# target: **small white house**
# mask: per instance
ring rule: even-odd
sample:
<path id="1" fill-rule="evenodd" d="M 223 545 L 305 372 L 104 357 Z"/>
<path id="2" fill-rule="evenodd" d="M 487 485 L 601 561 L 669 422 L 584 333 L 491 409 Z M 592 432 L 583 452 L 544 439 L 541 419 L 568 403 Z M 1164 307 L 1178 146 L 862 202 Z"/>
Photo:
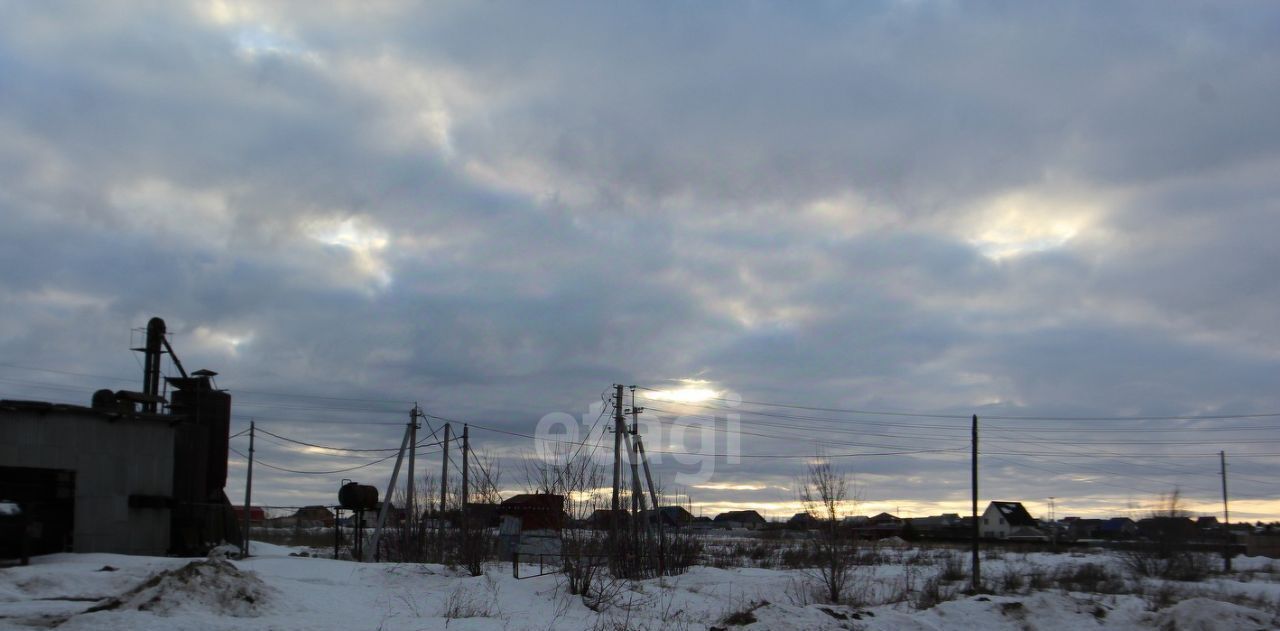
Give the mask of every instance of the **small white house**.
<path id="1" fill-rule="evenodd" d="M 1014 502 L 992 501 L 982 515 L 980 525 L 980 529 L 983 538 L 994 539 L 1008 539 L 1012 537 L 1022 538 L 1040 536 L 1044 535 L 1038 530 L 1036 521 L 1020 502 Z"/>

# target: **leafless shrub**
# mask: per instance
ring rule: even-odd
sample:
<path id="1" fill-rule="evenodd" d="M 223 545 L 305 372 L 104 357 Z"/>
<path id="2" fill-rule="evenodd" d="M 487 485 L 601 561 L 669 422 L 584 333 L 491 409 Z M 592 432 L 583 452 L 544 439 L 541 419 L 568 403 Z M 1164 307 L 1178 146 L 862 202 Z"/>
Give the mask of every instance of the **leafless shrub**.
<path id="1" fill-rule="evenodd" d="M 811 542 L 813 557 L 816 562 L 815 577 L 823 588 L 826 602 L 837 604 L 844 600 L 854 573 L 857 561 L 857 546 L 851 534 L 841 526 L 840 520 L 848 504 L 856 501 L 851 495 L 845 475 L 835 470 L 829 461 L 821 460 L 809 466 L 806 474 L 799 484 L 800 500 L 808 513 L 818 516 L 822 523 Z"/>
<path id="2" fill-rule="evenodd" d="M 1026 584 L 1026 579 L 1021 568 L 1011 567 L 1006 567 L 1003 571 L 997 578 L 997 583 L 1001 592 L 1006 593 L 1019 593 Z"/>
<path id="3" fill-rule="evenodd" d="M 1158 508 L 1148 517 L 1165 522 L 1157 525 L 1149 539 L 1135 544 L 1122 552 L 1122 558 L 1130 571 L 1137 576 L 1191 582 L 1201 581 L 1212 572 L 1212 562 L 1207 554 L 1189 549 L 1186 532 L 1182 523 L 1191 514 L 1183 508 L 1179 489 L 1175 487 L 1172 492 L 1161 497 Z"/>
<path id="4" fill-rule="evenodd" d="M 928 609 L 940 604 L 954 599 L 959 591 L 954 588 L 948 587 L 936 576 L 925 581 L 920 589 L 915 592 L 910 602 L 913 607 L 920 610 Z"/>
<path id="5" fill-rule="evenodd" d="M 1063 590 L 1079 592 L 1115 594 L 1125 592 L 1125 583 L 1121 578 L 1102 565 L 1094 563 L 1086 563 L 1075 566 L 1063 568 L 1054 576 L 1054 580 Z"/>
<path id="6" fill-rule="evenodd" d="M 1034 566 L 1027 574 L 1027 582 L 1029 590 L 1043 590 L 1050 588 L 1051 582 L 1047 572 L 1039 566 Z"/>
<path id="7" fill-rule="evenodd" d="M 447 596 L 442 604 L 440 616 L 450 620 L 467 618 L 492 617 L 492 603 L 486 598 L 470 592 L 463 586 L 458 586 Z"/>
<path id="8" fill-rule="evenodd" d="M 953 551 L 949 551 L 946 555 L 940 557 L 941 565 L 938 579 L 943 582 L 955 582 L 963 580 L 968 577 L 968 573 L 961 557 Z"/>

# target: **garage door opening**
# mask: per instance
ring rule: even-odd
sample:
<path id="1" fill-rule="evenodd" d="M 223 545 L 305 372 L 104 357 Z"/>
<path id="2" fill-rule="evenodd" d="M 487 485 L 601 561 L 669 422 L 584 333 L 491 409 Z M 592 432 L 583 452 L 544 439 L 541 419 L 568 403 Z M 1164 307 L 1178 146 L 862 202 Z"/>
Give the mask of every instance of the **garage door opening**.
<path id="1" fill-rule="evenodd" d="M 19 467 L 0 467 L 0 499 L 15 502 L 21 507 L 30 537 L 28 543 L 30 554 L 35 555 L 71 551 L 74 521 L 75 472 L 71 470 Z M 11 552 L 7 547 L 20 545 L 20 541 L 6 541 L 0 543 L 5 549 L 1 552 L 7 557 Z"/>

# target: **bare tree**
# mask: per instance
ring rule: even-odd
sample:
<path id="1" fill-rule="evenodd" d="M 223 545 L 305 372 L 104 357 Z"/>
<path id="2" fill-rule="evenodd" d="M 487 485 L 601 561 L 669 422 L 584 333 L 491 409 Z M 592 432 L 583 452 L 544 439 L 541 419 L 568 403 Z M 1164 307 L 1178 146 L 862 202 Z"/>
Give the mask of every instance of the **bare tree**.
<path id="1" fill-rule="evenodd" d="M 531 455 L 524 458 L 525 485 L 528 492 L 560 495 L 564 497 L 564 511 L 572 522 L 583 522 L 604 505 L 605 469 L 580 449 L 574 449 L 566 445 L 559 447 L 551 457 L 543 459 Z M 607 572 L 606 549 L 602 536 L 593 530 L 566 524 L 561 533 L 561 559 L 563 572 L 569 593 L 583 598 L 585 604 L 598 606 L 604 589 Z"/>
<path id="2" fill-rule="evenodd" d="M 1194 524 L 1190 521 L 1191 512 L 1185 509 L 1179 488 L 1175 487 L 1171 492 L 1160 496 L 1155 508 L 1142 523 L 1146 524 L 1143 539 L 1124 552 L 1123 557 L 1130 570 L 1137 575 L 1187 581 L 1201 580 L 1209 571 L 1210 565 L 1207 555 L 1191 548 L 1190 541 L 1195 532 Z"/>
<path id="3" fill-rule="evenodd" d="M 844 513 L 847 505 L 857 500 L 852 497 L 845 473 L 836 470 L 828 460 L 820 460 L 809 465 L 806 473 L 799 485 L 799 498 L 807 512 L 817 517 L 823 523 L 812 540 L 813 556 L 817 563 L 816 578 L 821 584 L 827 600 L 832 603 L 839 603 L 843 601 L 852 580 L 857 558 L 856 544 L 850 532 L 841 526 L 840 519 Z"/>

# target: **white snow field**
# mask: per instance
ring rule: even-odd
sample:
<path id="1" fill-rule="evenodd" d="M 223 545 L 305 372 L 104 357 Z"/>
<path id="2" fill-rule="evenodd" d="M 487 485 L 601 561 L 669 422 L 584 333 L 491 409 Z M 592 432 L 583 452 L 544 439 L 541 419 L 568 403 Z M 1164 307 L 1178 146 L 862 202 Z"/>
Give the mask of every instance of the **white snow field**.
<path id="1" fill-rule="evenodd" d="M 936 568 L 909 560 L 859 568 L 852 596 L 862 607 L 821 605 L 806 595 L 807 572 L 795 570 L 696 567 L 682 576 L 617 584 L 616 595 L 593 611 L 579 597 L 568 595 L 559 575 L 514 580 L 509 564 L 492 564 L 480 578 L 435 564 L 371 564 L 289 555 L 300 550 L 254 543 L 254 557 L 241 561 L 140 557 L 105 554 L 60 554 L 34 558 L 30 566 L 0 569 L 0 629 L 133 630 L 382 630 L 669 629 L 1066 630 L 1089 629 L 1244 630 L 1280 628 L 1280 563 L 1264 558 L 1236 558 L 1236 572 L 1193 584 L 1114 577 L 1090 586 L 1096 591 L 1073 591 L 1061 581 L 1049 586 L 1047 577 L 1100 567 L 1121 572 L 1121 561 L 1107 554 L 1009 554 L 984 561 L 984 574 L 1007 587 L 1005 595 L 963 596 L 964 580 L 938 581 Z M 938 604 L 922 596 L 931 592 L 948 601 Z"/>

